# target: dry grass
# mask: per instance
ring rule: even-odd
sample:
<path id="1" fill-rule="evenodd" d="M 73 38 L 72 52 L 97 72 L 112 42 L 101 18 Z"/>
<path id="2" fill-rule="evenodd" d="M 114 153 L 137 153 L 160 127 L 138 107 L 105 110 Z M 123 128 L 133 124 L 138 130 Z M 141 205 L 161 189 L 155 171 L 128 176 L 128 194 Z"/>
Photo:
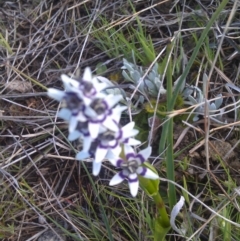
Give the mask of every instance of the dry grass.
<path id="1" fill-rule="evenodd" d="M 135 13 L 128 1 L 83 1 L 67 0 L 59 1 L 35 0 L 30 3 L 26 1 L 0 3 L 0 24 L 1 28 L 0 37 L 0 75 L 1 79 L 0 108 L 1 121 L 0 146 L 1 159 L 0 164 L 0 188 L 1 193 L 0 210 L 0 240 L 36 240 L 45 231 L 49 229 L 67 240 L 110 240 L 102 212 L 102 206 L 107 216 L 114 240 L 150 240 L 150 232 L 143 217 L 139 213 L 144 213 L 145 207 L 151 209 L 151 202 L 146 197 L 144 208 L 140 199 L 133 202 L 124 186 L 116 191 L 108 187 L 108 170 L 98 178 L 92 178 L 82 164 L 74 160 L 75 153 L 79 147 L 78 143 L 71 144 L 67 140 L 67 125 L 55 117 L 58 109 L 57 103 L 46 96 L 46 89 L 50 87 L 61 89 L 62 87 L 59 77 L 61 73 L 75 73 L 88 65 L 94 70 L 99 63 L 105 63 L 108 68 L 104 74 L 109 76 L 113 73 L 117 73 L 122 64 L 122 57 L 127 54 L 126 50 L 117 56 L 114 55 L 114 45 L 103 51 L 100 40 L 96 36 L 96 32 L 109 31 L 113 28 L 126 34 L 126 38 L 130 38 L 128 28 L 137 26 L 136 15 L 151 38 L 157 54 L 164 48 L 171 38 L 180 34 L 173 54 L 176 61 L 182 46 L 186 58 L 190 57 L 198 38 L 211 15 L 220 2 L 214 0 L 210 6 L 208 1 L 182 1 L 186 3 L 170 1 L 132 1 Z M 228 201 L 237 211 L 237 196 L 231 196 L 233 190 L 239 183 L 239 173 L 237 168 L 226 162 L 226 157 L 217 150 L 221 161 L 211 161 L 207 166 L 205 160 L 193 155 L 201 155 L 202 147 L 189 146 L 193 142 L 199 143 L 205 136 L 203 123 L 199 122 L 185 132 L 175 133 L 177 137 L 184 140 L 175 151 L 188 147 L 178 158 L 176 169 L 177 181 L 183 185 L 183 176 L 187 181 L 185 187 L 195 195 L 202 191 L 201 200 L 213 208 L 221 209 L 221 199 L 224 206 Z M 213 65 L 209 97 L 213 98 L 219 92 L 225 93 L 226 104 L 231 104 L 233 99 L 226 99 L 230 94 L 224 87 L 227 82 L 239 85 L 239 74 L 240 70 L 239 57 L 240 6 L 233 17 L 228 32 L 228 38 L 224 39 L 217 61 L 212 65 L 218 45 L 218 37 L 222 33 L 228 18 L 233 13 L 233 2 L 230 2 L 222 13 L 207 40 L 213 48 L 208 50 L 207 41 L 201 49 L 187 78 L 189 84 L 201 83 L 202 72 L 209 72 Z M 209 131 L 211 139 L 237 140 L 231 144 L 235 149 L 235 162 L 239 156 L 238 145 L 239 130 L 236 116 L 232 118 L 231 114 L 227 117 L 232 126 L 211 125 Z M 199 240 L 203 240 L 210 233 L 212 227 L 217 232 L 215 239 L 220 232 L 217 223 L 206 228 L 201 221 L 209 218 L 211 213 L 199 204 L 193 211 L 202 217 L 194 222 L 192 233 L 198 229 L 200 230 Z M 165 176 L 164 166 L 157 158 L 156 165 L 163 176 Z M 233 240 L 238 240 L 239 229 L 233 228 Z M 236 223 L 239 217 L 229 214 L 228 218 L 233 218 Z M 105 26 L 101 26 L 103 17 L 108 21 Z M 233 90 L 237 100 L 239 92 Z M 180 68 L 175 75 L 182 73 Z M 229 128 L 234 128 L 229 135 Z M 211 174 L 206 176 L 206 170 Z M 103 202 L 99 203 L 99 196 Z M 168 240 L 175 240 L 174 236 Z M 86 163 L 87 167 L 92 165 Z M 92 184 L 96 185 L 94 190 Z"/>

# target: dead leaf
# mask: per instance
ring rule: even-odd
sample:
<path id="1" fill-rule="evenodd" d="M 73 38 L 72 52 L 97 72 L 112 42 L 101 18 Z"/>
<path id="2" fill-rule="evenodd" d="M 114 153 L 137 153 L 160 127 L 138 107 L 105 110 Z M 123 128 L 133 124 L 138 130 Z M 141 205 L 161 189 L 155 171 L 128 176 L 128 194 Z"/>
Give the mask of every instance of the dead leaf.
<path id="1" fill-rule="evenodd" d="M 32 90 L 32 86 L 31 82 L 18 80 L 14 80 L 10 82 L 5 84 L 5 86 L 8 90 L 15 91 L 19 92 L 24 93 L 28 92 Z"/>

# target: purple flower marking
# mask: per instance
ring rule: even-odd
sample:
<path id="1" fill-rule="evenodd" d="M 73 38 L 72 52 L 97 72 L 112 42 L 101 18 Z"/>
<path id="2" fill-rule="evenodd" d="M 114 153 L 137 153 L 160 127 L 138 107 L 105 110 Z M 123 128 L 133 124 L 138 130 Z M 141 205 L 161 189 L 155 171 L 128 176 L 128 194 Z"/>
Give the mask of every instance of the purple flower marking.
<path id="1" fill-rule="evenodd" d="M 128 153 L 126 156 L 127 160 L 129 160 L 129 161 L 133 159 L 135 159 L 137 163 L 138 161 L 140 165 L 140 163 L 143 164 L 145 160 L 144 159 L 143 155 L 139 154 L 132 153 Z"/>
<path id="2" fill-rule="evenodd" d="M 143 167 L 139 167 L 138 172 L 139 175 L 144 176 L 145 176 L 147 172 L 147 168 L 142 166 Z"/>
<path id="3" fill-rule="evenodd" d="M 83 102 L 75 92 L 67 92 L 66 91 L 65 96 L 63 99 L 62 107 L 65 108 L 69 109 L 72 113 L 72 115 L 76 116 L 80 113 L 78 112 L 83 112 L 85 109 L 85 104 Z"/>
<path id="4" fill-rule="evenodd" d="M 79 90 L 80 89 L 82 91 L 83 95 L 89 98 L 90 98 L 96 95 L 97 93 L 97 92 L 92 83 L 88 81 L 82 80 L 80 80 Z"/>
<path id="5" fill-rule="evenodd" d="M 128 177 L 128 182 L 132 183 L 136 182 L 134 183 L 138 182 L 138 177 L 137 176 L 134 178 Z"/>

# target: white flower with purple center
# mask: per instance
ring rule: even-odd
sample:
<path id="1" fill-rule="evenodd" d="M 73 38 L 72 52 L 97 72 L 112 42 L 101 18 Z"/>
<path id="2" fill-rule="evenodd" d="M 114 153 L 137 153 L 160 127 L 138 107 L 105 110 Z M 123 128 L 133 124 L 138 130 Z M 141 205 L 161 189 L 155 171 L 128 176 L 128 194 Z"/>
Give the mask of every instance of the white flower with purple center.
<path id="1" fill-rule="evenodd" d="M 62 109 L 59 111 L 58 116 L 59 117 L 69 122 L 69 131 L 70 133 L 74 131 L 76 129 L 79 119 L 83 119 L 84 120 L 86 119 L 83 114 L 86 109 L 88 108 L 83 101 L 83 100 L 78 97 L 77 93 L 73 92 L 66 92 L 66 94 L 62 101 Z"/>
<path id="2" fill-rule="evenodd" d="M 101 162 L 105 159 L 112 159 L 119 155 L 122 149 L 121 145 L 124 144 L 133 145 L 137 145 L 141 144 L 141 142 L 133 138 L 138 132 L 138 130 L 133 129 L 134 125 L 134 122 L 131 122 L 121 128 L 118 126 L 119 129 L 117 133 L 110 130 L 106 130 L 101 132 L 97 138 L 93 140 L 89 135 L 85 136 L 81 135 L 83 138 L 83 149 L 76 156 L 76 160 L 83 160 L 87 157 L 94 157 L 93 164 L 93 174 L 98 176 L 101 166 Z"/>
<path id="3" fill-rule="evenodd" d="M 99 142 L 99 144 L 96 149 L 96 153 L 95 162 L 100 162 L 106 157 L 107 153 L 108 155 L 117 156 L 120 154 L 122 147 L 121 145 L 126 144 L 133 146 L 141 144 L 141 142 L 131 137 L 133 137 L 137 135 L 139 131 L 133 128 L 135 124 L 134 122 L 131 122 L 124 126 L 125 127 L 120 127 L 119 124 L 115 123 L 118 129 L 116 132 L 111 130 L 108 130 L 102 133 L 98 136 Z"/>
<path id="4" fill-rule="evenodd" d="M 92 76 L 92 73 L 89 67 L 86 67 L 84 73 L 83 72 L 83 77 L 76 80 L 71 78 L 66 75 L 63 74 L 61 77 L 64 84 L 66 90 L 70 89 L 75 88 L 76 91 L 78 91 L 85 104 L 89 105 L 91 102 L 93 98 L 100 97 L 105 97 L 105 94 L 101 93 L 101 91 L 107 87 L 109 86 L 105 83 L 100 83 L 97 78 Z"/>
<path id="5" fill-rule="evenodd" d="M 55 99 L 60 102 L 62 101 L 62 107 L 58 114 L 59 117 L 69 122 L 69 132 L 71 133 L 75 130 L 77 126 L 79 121 L 81 122 L 85 122 L 88 120 L 88 116 L 85 116 L 84 113 L 92 113 L 92 107 L 88 111 L 88 107 L 93 101 L 93 106 L 96 98 L 103 98 L 109 99 L 106 95 L 99 92 L 108 86 L 106 83 L 100 83 L 95 77 L 93 78 L 90 68 L 86 68 L 83 75 L 82 79 L 77 80 L 70 78 L 66 75 L 63 74 L 61 77 L 64 85 L 65 91 L 58 90 L 53 88 L 48 88 L 48 94 L 51 98 Z"/>
<path id="6" fill-rule="evenodd" d="M 126 160 L 120 158 L 116 159 L 109 159 L 113 165 L 117 167 L 122 169 L 119 173 L 115 174 L 113 178 L 110 181 L 109 185 L 111 186 L 116 185 L 120 183 L 125 179 L 129 180 L 128 181 L 129 186 L 131 195 L 134 197 L 136 196 L 138 191 L 139 185 L 138 175 L 140 175 L 146 178 L 153 179 L 158 179 L 159 177 L 156 173 L 151 170 L 147 168 L 143 165 L 144 163 L 149 157 L 151 153 L 152 148 L 150 146 L 143 150 L 138 153 L 135 153 L 132 147 L 128 146 L 129 145 L 124 145 L 124 151 L 126 159 Z"/>
<path id="7" fill-rule="evenodd" d="M 83 147 L 81 152 L 86 153 L 88 152 L 91 146 L 91 143 L 97 140 L 92 138 L 88 129 L 88 121 L 85 122 L 78 122 L 76 129 L 73 132 L 69 133 L 68 139 L 71 141 L 78 140 L 76 139 L 81 139 L 82 143 L 83 143 Z M 107 130 L 107 129 L 101 126 L 99 131 L 99 135 Z"/>
<path id="8" fill-rule="evenodd" d="M 85 122 L 78 122 L 75 130 L 70 133 L 69 132 L 68 139 L 71 141 L 78 140 L 76 139 L 82 138 L 86 138 L 90 136 L 90 134 L 88 130 L 88 123 L 87 121 Z"/>
<path id="9" fill-rule="evenodd" d="M 80 115 L 82 116 L 84 111 L 87 107 L 83 101 L 79 96 L 79 92 L 67 91 L 68 92 L 58 90 L 52 88 L 48 89 L 48 95 L 52 98 L 58 100 L 59 102 L 62 101 L 61 107 L 62 107 L 57 116 L 69 122 L 69 132 L 72 132 L 76 127 L 78 122 L 79 116 Z"/>
<path id="10" fill-rule="evenodd" d="M 77 95 L 79 99 L 83 99 L 83 96 L 93 97 L 94 96 L 103 89 L 107 87 L 108 86 L 104 83 L 99 83 L 97 79 L 96 78 L 92 78 L 91 70 L 87 67 L 84 72 L 83 77 L 84 78 L 79 80 L 73 79 L 64 74 L 61 75 L 61 79 L 62 79 L 65 91 L 58 90 L 53 88 L 49 88 L 48 90 L 48 94 L 51 98 L 55 99 L 60 102 L 66 95 L 66 93 L 74 93 Z"/>
<path id="11" fill-rule="evenodd" d="M 97 138 L 98 135 L 101 128 L 101 126 L 105 127 L 113 131 L 118 131 L 118 128 L 115 123 L 117 122 L 118 123 L 120 119 L 122 111 L 126 110 L 127 108 L 128 107 L 119 106 L 113 107 L 122 99 L 121 95 L 112 96 L 114 95 L 109 95 L 105 97 L 107 98 L 95 98 L 91 103 L 85 110 L 84 114 L 85 116 L 88 120 L 88 127 L 90 134 L 93 139 Z"/>
<path id="12" fill-rule="evenodd" d="M 88 122 L 78 122 L 77 126 L 75 130 L 69 133 L 68 138 L 71 141 L 78 140 L 76 139 L 81 139 L 83 144 L 83 149 L 85 150 L 89 150 L 92 142 L 93 140 L 90 135 L 88 128 Z"/>

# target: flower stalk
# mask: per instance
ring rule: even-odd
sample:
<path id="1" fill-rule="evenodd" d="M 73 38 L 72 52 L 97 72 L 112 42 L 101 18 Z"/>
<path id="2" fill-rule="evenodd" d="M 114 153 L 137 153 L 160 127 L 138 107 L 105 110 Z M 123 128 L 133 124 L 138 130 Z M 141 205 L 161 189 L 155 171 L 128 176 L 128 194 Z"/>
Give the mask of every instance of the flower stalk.
<path id="1" fill-rule="evenodd" d="M 143 177 L 139 177 L 140 185 L 142 189 L 146 194 L 152 198 L 155 204 L 157 212 L 156 217 L 154 221 L 154 240 L 164 240 L 166 235 L 171 227 L 170 225 L 170 221 L 169 216 L 167 212 L 165 204 L 159 192 L 159 185 L 160 181 L 159 179 L 155 180 L 153 180 L 147 179 Z M 144 165 L 147 165 L 152 171 L 156 171 L 153 166 L 152 166 L 147 163 Z"/>
<path id="2" fill-rule="evenodd" d="M 154 224 L 154 241 L 163 241 L 170 228 L 170 220 L 164 203 L 159 191 L 159 186 L 160 180 L 156 170 L 148 161 L 152 151 L 151 145 L 137 153 L 133 147 L 142 143 L 134 138 L 138 134 L 138 130 L 134 129 L 135 122 L 130 122 L 122 127 L 120 124 L 121 114 L 127 107 L 119 105 L 119 101 L 123 98 L 121 95 L 108 94 L 104 91 L 108 86 L 107 82 L 102 83 L 100 78 L 93 77 L 89 68 L 86 68 L 82 78 L 72 79 L 65 75 L 61 76 L 64 85 L 65 91 L 58 90 L 51 88 L 48 91 L 48 95 L 61 103 L 61 109 L 57 115 L 69 123 L 68 129 L 69 133 L 68 137 L 69 141 L 80 140 L 82 144 L 82 149 L 76 155 L 76 160 L 83 161 L 87 158 L 91 158 L 93 165 L 93 175 L 98 175 L 103 161 L 109 161 L 118 171 L 111 179 L 109 185 L 112 186 L 119 184 L 125 180 L 128 181 L 130 192 L 133 197 L 137 196 L 139 185 L 145 193 L 153 199 L 156 206 L 157 214 L 153 220 Z"/>
<path id="3" fill-rule="evenodd" d="M 159 215 L 159 219 L 157 219 L 159 224 L 164 228 L 170 228 L 170 222 L 168 213 L 167 213 L 165 205 L 161 196 L 158 192 L 157 194 L 153 195 L 152 197 L 155 203 L 160 216 Z"/>

